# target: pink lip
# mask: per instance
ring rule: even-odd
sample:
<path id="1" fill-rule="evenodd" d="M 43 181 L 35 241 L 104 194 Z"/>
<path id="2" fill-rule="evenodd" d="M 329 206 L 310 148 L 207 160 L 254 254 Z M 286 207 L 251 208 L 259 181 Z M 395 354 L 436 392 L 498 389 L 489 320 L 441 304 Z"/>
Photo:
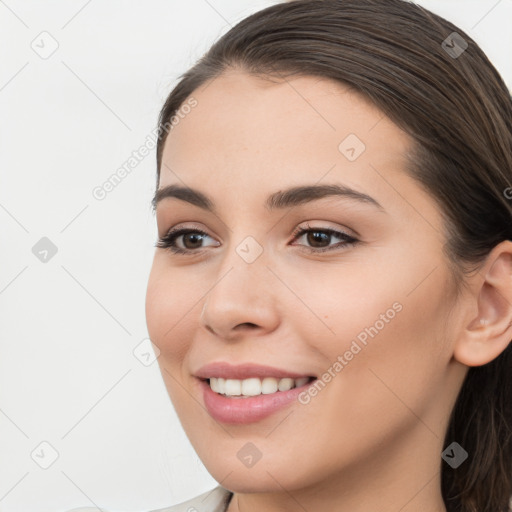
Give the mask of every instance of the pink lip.
<path id="1" fill-rule="evenodd" d="M 197 380 L 202 389 L 204 404 L 211 417 L 220 422 L 239 425 L 246 424 L 262 420 L 279 410 L 296 401 L 299 394 L 307 389 L 314 381 L 312 381 L 300 387 L 281 392 L 280 391 L 270 394 L 244 398 L 231 398 L 218 394 L 211 389 L 207 380 Z"/>
<path id="2" fill-rule="evenodd" d="M 237 365 L 232 365 L 225 362 L 213 362 L 202 367 L 193 374 L 200 379 L 208 379 L 212 377 L 219 378 L 244 380 L 253 377 L 265 378 L 263 377 L 288 378 L 297 379 L 303 377 L 311 377 L 311 374 L 301 374 L 278 368 L 250 363 L 246 363 Z"/>

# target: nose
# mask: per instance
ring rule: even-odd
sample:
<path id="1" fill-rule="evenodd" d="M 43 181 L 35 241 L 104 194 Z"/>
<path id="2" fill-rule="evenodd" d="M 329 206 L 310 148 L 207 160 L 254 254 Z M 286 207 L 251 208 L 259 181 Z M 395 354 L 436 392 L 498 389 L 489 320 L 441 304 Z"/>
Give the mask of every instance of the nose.
<path id="1" fill-rule="evenodd" d="M 247 263 L 234 250 L 231 255 L 224 260 L 222 265 L 211 288 L 206 297 L 200 319 L 201 325 L 212 334 L 226 340 L 235 340 L 249 333 L 252 336 L 262 336 L 276 329 L 279 322 L 278 302 L 276 292 L 278 281 L 266 265 L 266 261 L 262 254 L 255 262 Z"/>

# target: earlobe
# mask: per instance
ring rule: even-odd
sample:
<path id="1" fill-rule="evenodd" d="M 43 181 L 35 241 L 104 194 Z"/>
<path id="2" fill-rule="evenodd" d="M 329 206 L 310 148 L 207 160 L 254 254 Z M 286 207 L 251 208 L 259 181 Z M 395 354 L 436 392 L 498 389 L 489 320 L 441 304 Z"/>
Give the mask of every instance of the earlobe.
<path id="1" fill-rule="evenodd" d="M 454 357 L 460 362 L 468 366 L 481 366 L 497 358 L 507 347 L 512 342 L 512 242 L 507 240 L 500 243 L 489 253 L 486 263 L 478 273 L 471 278 L 476 283 L 474 298 L 477 304 L 477 315 L 470 320 L 464 330 L 460 335 L 454 347 Z"/>

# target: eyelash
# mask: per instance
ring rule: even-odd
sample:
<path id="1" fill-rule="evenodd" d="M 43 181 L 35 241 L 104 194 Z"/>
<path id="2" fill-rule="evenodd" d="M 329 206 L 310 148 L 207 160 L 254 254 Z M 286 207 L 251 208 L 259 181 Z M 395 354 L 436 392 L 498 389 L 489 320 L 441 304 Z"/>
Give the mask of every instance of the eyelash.
<path id="1" fill-rule="evenodd" d="M 338 249 L 342 250 L 359 242 L 359 240 L 343 232 L 328 228 L 321 228 L 311 227 L 308 223 L 306 228 L 302 227 L 297 228 L 293 234 L 294 240 L 310 232 L 319 232 L 345 240 L 335 245 L 318 249 L 304 246 L 310 253 L 320 253 Z M 178 237 L 182 235 L 191 233 L 209 236 L 207 233 L 199 229 L 185 228 L 177 228 L 169 231 L 165 236 L 161 237 L 154 247 L 167 249 L 176 254 L 192 255 L 201 252 L 201 249 L 183 249 L 176 246 L 175 242 Z"/>

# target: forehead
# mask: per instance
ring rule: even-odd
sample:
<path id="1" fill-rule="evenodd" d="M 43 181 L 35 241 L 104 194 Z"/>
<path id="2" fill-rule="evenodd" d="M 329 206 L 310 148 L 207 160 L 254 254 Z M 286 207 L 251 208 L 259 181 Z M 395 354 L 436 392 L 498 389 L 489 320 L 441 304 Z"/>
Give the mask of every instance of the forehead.
<path id="1" fill-rule="evenodd" d="M 197 103 L 168 134 L 162 157 L 160 188 L 170 184 L 181 184 L 203 190 L 213 196 L 222 195 L 222 200 L 241 198 L 262 202 L 269 192 L 306 183 L 341 183 L 370 194 L 382 204 L 402 202 L 404 197 L 421 195 L 418 184 L 405 175 L 405 155 L 412 145 L 412 139 L 367 99 L 347 86 L 330 80 L 306 76 L 272 82 L 240 72 L 230 72 L 216 78 L 191 94 Z M 428 203 L 431 199 L 423 194 L 423 200 Z"/>
<path id="2" fill-rule="evenodd" d="M 211 168 L 216 164 L 236 164 L 245 159 L 244 169 L 249 167 L 248 156 L 258 161 L 265 160 L 265 169 L 271 169 L 283 160 L 290 162 L 305 160 L 329 160 L 333 162 L 345 157 L 340 151 L 340 144 L 350 136 L 349 140 L 358 143 L 357 151 L 366 150 L 361 155 L 364 161 L 370 155 L 381 162 L 384 158 L 399 161 L 410 143 L 409 137 L 396 126 L 378 109 L 365 98 L 345 85 L 334 81 L 315 77 L 298 77 L 273 82 L 243 73 L 232 71 L 218 77 L 197 90 L 192 95 L 197 102 L 170 132 L 164 148 L 163 159 L 170 166 L 186 167 L 191 172 L 196 161 L 204 170 L 205 160 Z M 351 167 L 356 167 L 358 163 L 353 161 Z"/>

